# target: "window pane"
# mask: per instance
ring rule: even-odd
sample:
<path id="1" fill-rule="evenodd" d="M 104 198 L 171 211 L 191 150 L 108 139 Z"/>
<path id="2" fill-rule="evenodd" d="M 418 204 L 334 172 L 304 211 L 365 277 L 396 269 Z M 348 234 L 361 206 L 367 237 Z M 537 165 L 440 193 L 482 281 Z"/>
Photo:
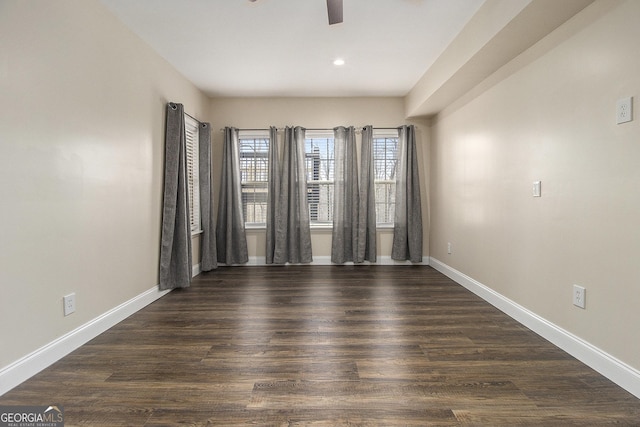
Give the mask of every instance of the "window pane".
<path id="1" fill-rule="evenodd" d="M 254 185 L 243 185 L 242 190 L 242 194 L 243 214 L 245 219 L 245 223 L 266 223 L 267 201 L 267 187 L 266 183 L 263 185 L 257 183 Z"/>
<path id="2" fill-rule="evenodd" d="M 240 135 L 239 141 L 241 185 L 243 212 L 245 223 L 253 223 L 262 224 L 266 223 L 268 180 L 268 163 L 269 137 L 257 137 L 247 138 Z"/>
<path id="3" fill-rule="evenodd" d="M 307 181 L 328 180 L 332 181 L 334 178 L 334 140 L 327 138 L 316 138 L 312 139 L 306 139 L 305 143 L 306 163 Z"/>
<path id="4" fill-rule="evenodd" d="M 397 152 L 398 138 L 376 138 L 373 140 L 374 162 L 374 171 L 376 180 L 394 180 L 397 161 Z"/>
<path id="5" fill-rule="evenodd" d="M 396 185 L 395 182 L 388 181 L 390 182 L 375 182 L 375 195 L 376 217 L 378 223 L 394 223 L 395 205 L 395 189 Z"/>
<path id="6" fill-rule="evenodd" d="M 333 183 L 308 183 L 307 185 L 309 212 L 311 222 L 321 223 L 332 222 L 333 206 Z"/>
<path id="7" fill-rule="evenodd" d="M 398 159 L 397 155 L 398 137 L 374 137 L 373 142 L 373 154 L 375 185 L 375 199 L 377 223 L 393 223 L 395 210 L 395 188 L 396 172 Z"/>
<path id="8" fill-rule="evenodd" d="M 305 161 L 307 185 L 307 195 L 308 199 L 310 220 L 312 224 L 327 223 L 332 223 L 333 207 L 333 187 L 335 160 L 334 147 L 334 138 L 307 138 L 305 141 Z"/>

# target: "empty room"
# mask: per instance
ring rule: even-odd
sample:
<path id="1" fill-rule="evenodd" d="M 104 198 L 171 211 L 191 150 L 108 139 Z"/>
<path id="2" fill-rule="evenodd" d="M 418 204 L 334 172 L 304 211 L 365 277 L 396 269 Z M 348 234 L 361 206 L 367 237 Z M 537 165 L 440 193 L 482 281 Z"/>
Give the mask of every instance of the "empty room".
<path id="1" fill-rule="evenodd" d="M 635 104 L 640 96 L 639 0 L 0 0 L 0 323 L 0 426 L 244 426 L 556 426 L 640 425 L 640 262 L 640 126 Z"/>

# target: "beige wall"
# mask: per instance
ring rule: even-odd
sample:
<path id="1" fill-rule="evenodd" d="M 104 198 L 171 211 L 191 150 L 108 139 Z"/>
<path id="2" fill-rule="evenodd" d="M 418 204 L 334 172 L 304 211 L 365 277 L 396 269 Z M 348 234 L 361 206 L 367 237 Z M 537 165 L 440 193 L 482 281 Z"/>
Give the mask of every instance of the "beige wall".
<path id="1" fill-rule="evenodd" d="M 127 29 L 95 0 L 48 2 L 1 1 L 0 7 L 0 300 L 0 369 L 157 285 L 161 213 L 164 112 L 166 101 L 181 101 L 190 114 L 213 123 L 214 191 L 218 191 L 222 134 L 216 130 L 227 125 L 243 128 L 300 125 L 310 128 L 328 128 L 340 125 L 390 127 L 405 123 L 417 124 L 421 172 L 425 231 L 425 256 L 429 254 L 640 370 L 640 343 L 633 335 L 640 318 L 635 302 L 640 300 L 640 262 L 639 191 L 640 119 L 619 126 L 614 123 L 616 99 L 626 96 L 640 97 L 640 61 L 636 46 L 639 35 L 640 2 L 600 0 L 486 80 L 437 117 L 432 127 L 424 119 L 406 123 L 403 98 L 208 99 Z M 330 232 L 318 231 L 313 235 L 314 255 L 329 257 Z M 587 310 L 571 306 L 572 283 L 587 287 Z M 250 256 L 264 256 L 264 231 L 249 232 Z M 63 318 L 61 297 L 73 291 L 77 294 L 77 313 Z M 390 255 L 390 232 L 380 231 L 379 256 Z M 531 183 L 542 179 L 543 198 L 531 198 Z M 447 242 L 453 243 L 453 254 L 446 254 Z"/>
<path id="2" fill-rule="evenodd" d="M 211 100 L 210 118 L 214 131 L 213 139 L 214 191 L 217 195 L 219 188 L 219 172 L 221 168 L 220 158 L 222 154 L 223 133 L 218 130 L 228 125 L 240 128 L 260 128 L 292 126 L 302 126 L 308 128 L 332 128 L 340 125 L 362 127 L 368 124 L 378 127 L 396 127 L 403 124 L 415 124 L 418 149 L 420 158 L 421 176 L 426 184 L 428 175 L 424 169 L 425 159 L 428 155 L 428 129 L 427 122 L 421 120 L 409 121 L 404 120 L 404 103 L 402 98 L 220 98 Z M 324 257 L 330 257 L 331 241 L 331 230 L 312 230 L 312 248 L 315 262 Z M 259 257 L 258 262 L 264 263 L 265 245 L 265 230 L 248 230 L 247 237 L 250 257 Z M 378 230 L 378 256 L 388 258 L 391 252 L 392 238 L 392 230 Z M 423 185 L 422 190 L 424 233 L 424 257 L 428 256 L 427 185 Z M 359 134 L 357 140 L 358 147 L 361 139 Z"/>
<path id="3" fill-rule="evenodd" d="M 431 255 L 628 364 L 640 370 L 640 341 L 634 337 L 640 321 L 640 264 L 637 259 L 640 254 L 640 118 L 620 126 L 615 123 L 615 100 L 629 95 L 640 100 L 640 57 L 638 53 L 640 1 L 597 1 L 530 50 L 491 77 L 486 84 L 443 112 L 433 123 L 431 143 Z M 579 284 L 587 288 L 586 311 L 572 306 L 572 284 Z M 542 180 L 542 198 L 532 198 L 532 181 Z M 447 254 L 447 242 L 453 243 L 453 254 Z"/>
<path id="4" fill-rule="evenodd" d="M 183 102 L 188 112 L 198 118 L 208 117 L 208 99 L 120 23 L 97 1 L 57 1 L 4 1 L 0 3 L 0 223 L 0 368 L 18 359 L 139 294 L 157 285 L 161 219 L 164 110 L 166 101 Z M 77 294 L 77 313 L 63 318 L 62 296 L 72 292 Z"/>

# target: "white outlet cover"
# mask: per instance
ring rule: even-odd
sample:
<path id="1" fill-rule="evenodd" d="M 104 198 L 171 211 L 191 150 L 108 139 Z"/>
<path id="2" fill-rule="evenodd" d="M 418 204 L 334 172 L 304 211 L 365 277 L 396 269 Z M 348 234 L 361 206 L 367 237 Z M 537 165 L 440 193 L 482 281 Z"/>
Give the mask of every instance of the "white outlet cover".
<path id="1" fill-rule="evenodd" d="M 573 285 L 573 305 L 583 309 L 585 308 L 586 290 L 584 287 L 577 285 Z"/>
<path id="2" fill-rule="evenodd" d="M 627 98 L 622 98 L 617 101 L 616 106 L 616 123 L 619 124 L 629 122 L 633 120 L 633 97 L 625 97 Z"/>
<path id="3" fill-rule="evenodd" d="M 75 301 L 76 296 L 75 293 L 71 293 L 73 294 L 65 295 L 63 298 L 63 304 L 64 316 L 68 316 L 76 311 L 76 299 Z"/>

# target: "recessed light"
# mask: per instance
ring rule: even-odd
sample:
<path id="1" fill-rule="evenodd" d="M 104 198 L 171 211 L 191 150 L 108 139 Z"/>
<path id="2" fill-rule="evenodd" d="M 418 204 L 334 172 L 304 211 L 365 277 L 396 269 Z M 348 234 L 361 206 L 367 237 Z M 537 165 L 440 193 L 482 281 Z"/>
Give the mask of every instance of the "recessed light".
<path id="1" fill-rule="evenodd" d="M 335 66 L 341 66 L 345 64 L 345 60 L 341 58 L 338 58 L 334 60 L 333 63 Z"/>

